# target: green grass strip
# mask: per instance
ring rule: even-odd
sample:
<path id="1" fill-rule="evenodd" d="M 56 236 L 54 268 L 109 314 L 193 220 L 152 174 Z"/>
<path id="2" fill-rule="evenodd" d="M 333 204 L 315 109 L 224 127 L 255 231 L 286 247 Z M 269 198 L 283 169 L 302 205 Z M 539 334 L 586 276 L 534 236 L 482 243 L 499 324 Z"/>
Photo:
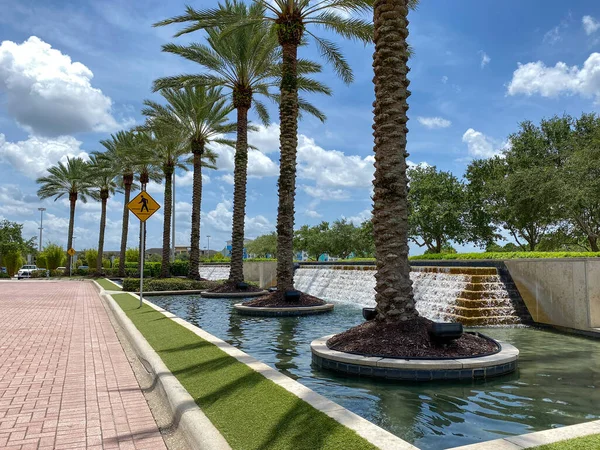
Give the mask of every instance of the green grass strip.
<path id="1" fill-rule="evenodd" d="M 343 450 L 357 449 L 364 450 L 377 448 L 352 431 L 222 351 L 215 346 L 146 305 L 138 309 L 139 301 L 127 293 L 112 296 L 158 354 L 169 369 L 187 390 L 206 415 L 223 435 L 233 449 L 277 449 L 312 450 L 316 449 Z"/>
<path id="2" fill-rule="evenodd" d="M 592 435 L 558 442 L 541 446 L 535 447 L 531 450 L 596 450 L 600 449 L 600 435 Z"/>
<path id="3" fill-rule="evenodd" d="M 103 289 L 111 291 L 116 291 L 121 290 L 121 288 L 113 283 L 106 279 L 95 279 L 95 280 Z"/>

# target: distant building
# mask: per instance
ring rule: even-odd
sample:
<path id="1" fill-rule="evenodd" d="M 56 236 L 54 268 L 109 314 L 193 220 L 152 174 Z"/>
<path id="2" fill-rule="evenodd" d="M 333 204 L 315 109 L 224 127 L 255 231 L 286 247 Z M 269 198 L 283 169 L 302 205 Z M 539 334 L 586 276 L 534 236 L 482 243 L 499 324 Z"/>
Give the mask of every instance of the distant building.
<path id="1" fill-rule="evenodd" d="M 224 256 L 230 258 L 231 256 L 232 244 L 232 240 L 228 240 L 226 246 L 221 252 Z M 249 239 L 245 239 L 244 242 L 243 255 L 243 259 L 248 259 L 248 255 L 247 251 L 246 246 L 249 243 L 253 241 Z"/>

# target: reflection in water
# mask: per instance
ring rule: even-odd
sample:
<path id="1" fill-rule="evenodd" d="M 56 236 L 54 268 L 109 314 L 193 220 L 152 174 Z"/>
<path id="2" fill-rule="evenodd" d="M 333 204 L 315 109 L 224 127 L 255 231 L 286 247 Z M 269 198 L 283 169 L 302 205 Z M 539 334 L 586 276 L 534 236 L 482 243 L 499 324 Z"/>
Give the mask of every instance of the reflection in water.
<path id="1" fill-rule="evenodd" d="M 493 328 L 481 330 L 486 334 L 514 345 L 521 351 L 518 371 L 501 378 L 468 382 L 404 384 L 341 376 L 332 372 L 317 370 L 311 366 L 310 342 L 316 338 L 341 331 L 362 322 L 360 307 L 338 303 L 334 312 L 326 315 L 289 318 L 264 318 L 238 315 L 231 312 L 232 300 L 191 297 L 154 297 L 155 303 L 274 367 L 312 389 L 421 448 L 440 449 L 566 425 L 600 419 L 600 341 L 530 328 Z"/>

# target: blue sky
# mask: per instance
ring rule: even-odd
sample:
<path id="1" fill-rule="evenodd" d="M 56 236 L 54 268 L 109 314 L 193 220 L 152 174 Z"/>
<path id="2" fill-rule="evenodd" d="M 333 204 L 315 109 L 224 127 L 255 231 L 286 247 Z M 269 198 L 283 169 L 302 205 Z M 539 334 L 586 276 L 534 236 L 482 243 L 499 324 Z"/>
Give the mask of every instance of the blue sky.
<path id="1" fill-rule="evenodd" d="M 154 78 L 199 70 L 173 55 L 160 53 L 161 44 L 173 41 L 180 43 L 203 40 L 201 34 L 172 39 L 177 27 L 151 28 L 153 22 L 182 13 L 185 1 L 76 1 L 0 0 L 0 180 L 0 217 L 23 223 L 26 236 L 37 235 L 40 205 L 46 207 L 44 240 L 66 245 L 67 202 L 36 199 L 35 178 L 66 155 L 82 155 L 101 148 L 98 142 L 117 130 L 143 121 L 139 111 L 145 98 L 160 98 L 149 91 Z M 410 17 L 410 40 L 415 52 L 411 65 L 410 130 L 408 142 L 411 163 L 425 162 L 461 176 L 470 159 L 497 154 L 522 119 L 535 121 L 557 114 L 597 111 L 600 94 L 600 43 L 600 4 L 594 2 L 542 0 L 496 2 L 425 0 Z M 372 170 L 372 47 L 337 39 L 354 70 L 355 82 L 347 87 L 328 68 L 318 77 L 335 91 L 332 97 L 314 96 L 309 99 L 328 116 L 325 124 L 307 116 L 300 124 L 296 226 L 345 217 L 357 222 L 369 218 Z M 277 207 L 278 123 L 251 135 L 251 142 L 259 148 L 250 155 L 246 234 L 251 238 L 275 229 Z M 220 147 L 219 170 L 210 172 L 205 183 L 202 207 L 202 247 L 207 245 L 206 235 L 211 235 L 211 248 L 221 249 L 230 237 L 232 203 L 232 152 Z M 77 205 L 75 245 L 78 249 L 98 246 L 99 204 Z M 177 245 L 189 243 L 191 199 L 191 173 L 180 172 L 177 181 Z M 117 249 L 120 241 L 122 196 L 110 200 L 105 249 Z M 162 215 L 158 214 L 148 221 L 149 247 L 161 246 Z M 300 49 L 300 56 L 319 60 L 318 52 L 311 46 Z M 150 186 L 153 197 L 162 202 L 162 185 Z M 137 245 L 137 227 L 131 229 L 129 246 Z M 214 6 L 216 2 L 190 2 L 196 8 Z M 278 118 L 275 106 L 271 107 L 272 118 Z"/>

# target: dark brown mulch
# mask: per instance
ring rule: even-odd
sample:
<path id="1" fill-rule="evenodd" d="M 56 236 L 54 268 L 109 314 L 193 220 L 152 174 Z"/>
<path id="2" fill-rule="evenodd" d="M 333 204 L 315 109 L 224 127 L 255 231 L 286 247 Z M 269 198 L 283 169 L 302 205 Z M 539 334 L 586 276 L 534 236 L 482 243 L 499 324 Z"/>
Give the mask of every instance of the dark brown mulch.
<path id="1" fill-rule="evenodd" d="M 318 298 L 305 293 L 301 293 L 300 300 L 296 302 L 289 302 L 284 299 L 285 291 L 276 291 L 263 296 L 262 296 L 250 301 L 243 303 L 243 306 L 258 307 L 305 307 L 326 305 L 326 302 Z"/>
<path id="2" fill-rule="evenodd" d="M 264 290 L 256 286 L 249 284 L 247 289 L 239 289 L 236 282 L 231 281 L 227 281 L 223 283 L 221 283 L 212 289 L 208 292 L 221 293 L 229 293 L 252 292 L 258 292 Z"/>
<path id="3" fill-rule="evenodd" d="M 338 351 L 399 358 L 425 358 L 429 357 L 444 358 L 450 358 L 482 355 L 495 352 L 498 348 L 494 343 L 478 336 L 467 334 L 445 346 L 439 346 L 432 342 L 428 332 L 433 321 L 420 317 L 413 321 L 402 323 L 398 322 L 368 321 L 334 336 L 327 341 L 328 348 Z"/>

